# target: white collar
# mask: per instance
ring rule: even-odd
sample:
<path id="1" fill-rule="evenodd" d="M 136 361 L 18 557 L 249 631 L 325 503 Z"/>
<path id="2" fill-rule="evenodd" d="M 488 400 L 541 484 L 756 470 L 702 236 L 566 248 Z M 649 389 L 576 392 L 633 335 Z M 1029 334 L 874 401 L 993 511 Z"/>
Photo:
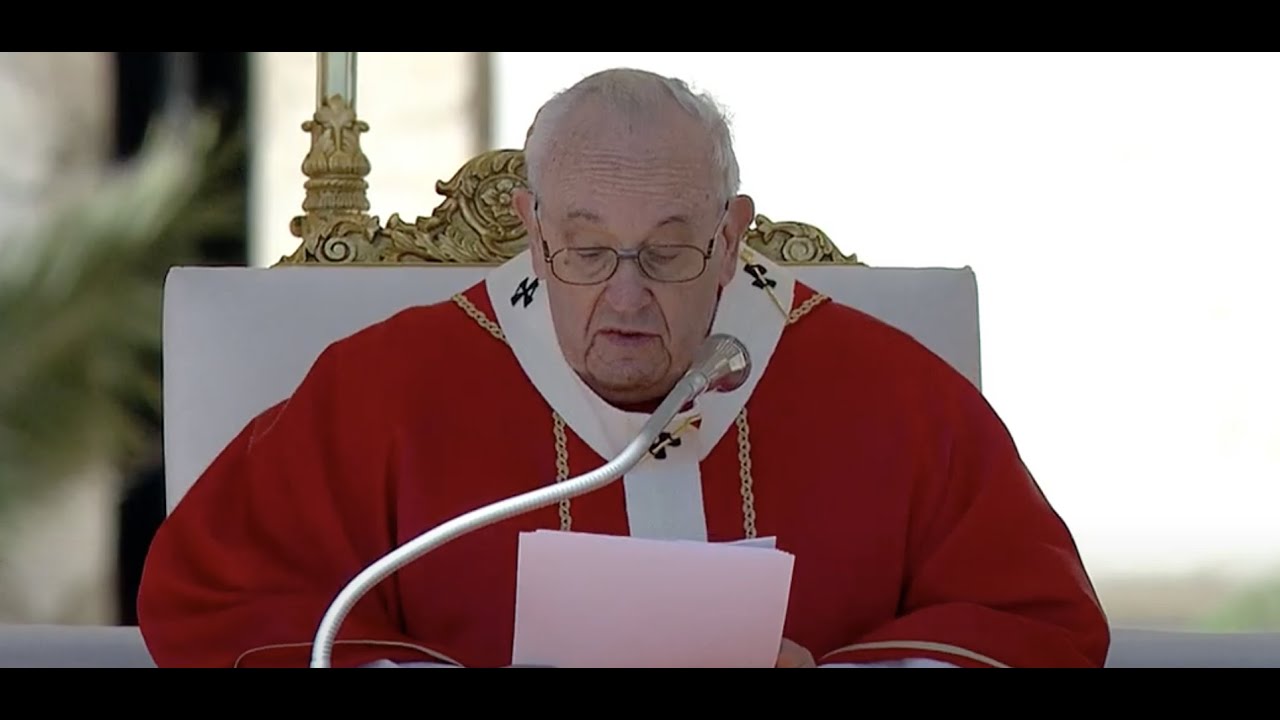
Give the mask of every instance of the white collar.
<path id="1" fill-rule="evenodd" d="M 602 399 L 588 387 L 566 361 L 557 340 L 545 291 L 533 270 L 531 252 L 527 250 L 489 273 L 485 283 L 498 322 L 527 377 L 572 430 L 606 461 L 613 458 L 634 438 L 649 415 L 619 410 Z M 677 426 L 691 415 L 700 415 L 699 458 L 705 458 L 733 423 L 763 375 L 786 326 L 795 291 L 795 281 L 791 274 L 743 245 L 739 271 L 723 291 L 711 332 L 728 333 L 740 339 L 747 347 L 752 363 L 752 373 L 745 384 L 731 393 L 713 393 L 702 396 L 691 410 L 678 416 L 671 425 Z"/>

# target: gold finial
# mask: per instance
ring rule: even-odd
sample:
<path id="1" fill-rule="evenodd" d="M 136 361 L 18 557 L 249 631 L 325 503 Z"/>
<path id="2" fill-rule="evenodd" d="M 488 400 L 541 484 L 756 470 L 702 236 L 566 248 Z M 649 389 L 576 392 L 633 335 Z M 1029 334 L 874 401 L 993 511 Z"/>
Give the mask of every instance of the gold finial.
<path id="1" fill-rule="evenodd" d="M 302 165 L 302 170 L 308 179 L 305 184 L 306 196 L 302 205 L 305 214 L 294 218 L 289 226 L 292 234 L 303 241 L 293 255 L 281 261 L 288 263 L 324 262 L 329 263 L 363 262 L 372 259 L 374 237 L 380 226 L 379 219 L 368 215 L 367 178 L 371 170 L 371 164 L 360 147 L 360 135 L 369 130 L 369 126 L 357 117 L 355 106 L 355 53 L 318 53 L 317 86 L 317 108 L 312 119 L 303 123 L 302 129 L 311 134 L 311 148 Z"/>

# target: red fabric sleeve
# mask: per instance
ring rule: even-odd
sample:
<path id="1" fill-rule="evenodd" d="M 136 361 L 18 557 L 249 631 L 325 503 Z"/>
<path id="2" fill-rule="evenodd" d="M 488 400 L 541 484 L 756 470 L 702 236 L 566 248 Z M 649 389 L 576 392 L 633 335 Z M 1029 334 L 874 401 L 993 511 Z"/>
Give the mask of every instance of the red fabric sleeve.
<path id="1" fill-rule="evenodd" d="M 941 400 L 940 410 L 921 423 L 947 439 L 925 467 L 933 466 L 915 492 L 909 544 L 908 575 L 897 619 L 818 659 L 821 664 L 870 662 L 911 658 L 929 658 L 967 667 L 1102 667 L 1111 641 L 1108 624 L 1068 529 L 1044 497 L 1022 461 L 1004 424 L 970 383 L 953 381 L 949 372 L 927 388 L 930 395 Z"/>
<path id="2" fill-rule="evenodd" d="M 387 460 L 392 438 L 385 418 L 396 413 L 370 376 L 379 373 L 369 349 L 371 331 L 365 331 L 359 343 L 346 340 L 325 350 L 291 398 L 256 417 L 221 453 L 163 523 L 149 550 L 139 593 L 139 626 L 155 662 L 162 667 L 308 667 L 313 638 L 328 606 L 347 582 L 394 545 Z M 365 595 L 342 624 L 331 658 L 333 667 L 357 666 L 383 658 L 399 661 L 450 661 L 448 651 L 406 636 L 400 631 L 400 611 L 394 574 Z"/>

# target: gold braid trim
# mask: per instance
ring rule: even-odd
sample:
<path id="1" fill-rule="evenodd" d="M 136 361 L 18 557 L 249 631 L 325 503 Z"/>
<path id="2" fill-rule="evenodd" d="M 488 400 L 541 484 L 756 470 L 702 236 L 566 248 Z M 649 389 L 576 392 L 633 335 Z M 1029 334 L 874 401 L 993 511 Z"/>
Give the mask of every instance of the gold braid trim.
<path id="1" fill-rule="evenodd" d="M 467 298 L 461 294 L 454 294 L 451 299 L 469 316 L 492 335 L 499 340 L 506 343 L 505 335 L 500 326 L 495 322 L 491 320 L 482 312 Z"/>
<path id="2" fill-rule="evenodd" d="M 553 411 L 556 464 L 557 471 L 556 478 L 557 483 L 563 482 L 569 478 L 569 471 L 565 422 L 559 414 Z M 570 499 L 566 498 L 559 502 L 560 531 L 569 532 L 572 527 L 572 521 Z"/>
<path id="3" fill-rule="evenodd" d="M 825 654 L 818 662 L 822 662 L 835 655 L 868 650 L 928 651 L 947 654 L 971 660 L 995 668 L 1009 668 L 1010 666 L 983 654 L 961 647 L 948 644 L 924 641 L 884 641 L 878 642 L 855 644 L 842 647 Z"/>
<path id="4" fill-rule="evenodd" d="M 788 325 L 795 323 L 808 314 L 820 304 L 828 299 L 828 297 L 819 293 L 815 293 L 796 308 L 789 313 L 788 320 Z"/>
<path id="5" fill-rule="evenodd" d="M 746 407 L 739 412 L 735 422 L 737 433 L 740 485 L 740 493 L 742 500 L 744 536 L 749 539 L 757 537 L 755 500 L 753 486 L 750 433 Z M 553 410 L 553 430 L 556 461 L 556 482 L 562 482 L 568 479 L 569 469 L 565 420 Z M 455 294 L 451 299 L 471 318 L 498 340 L 507 342 L 501 327 L 482 312 L 462 294 Z M 821 294 L 816 293 L 789 313 L 787 323 L 793 325 L 828 298 Z M 560 530 L 568 532 L 572 527 L 571 501 L 566 499 L 559 502 Z M 689 418 L 675 429 L 667 443 L 677 438 L 696 422 L 696 418 Z"/>
<path id="6" fill-rule="evenodd" d="M 735 422 L 737 429 L 740 487 L 744 524 L 744 538 L 752 539 L 757 537 L 756 516 L 753 487 L 752 465 L 750 453 L 751 449 L 747 411 L 745 406 L 738 415 Z"/>

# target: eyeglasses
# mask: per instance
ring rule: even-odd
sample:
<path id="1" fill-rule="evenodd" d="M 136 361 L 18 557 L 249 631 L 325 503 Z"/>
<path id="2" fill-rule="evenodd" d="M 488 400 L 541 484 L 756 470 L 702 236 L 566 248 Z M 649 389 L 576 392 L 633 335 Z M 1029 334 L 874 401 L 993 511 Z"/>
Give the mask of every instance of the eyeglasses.
<path id="1" fill-rule="evenodd" d="M 565 283 L 579 285 L 590 285 L 608 281 L 615 273 L 623 259 L 636 260 L 643 275 L 655 281 L 667 283 L 679 283 L 691 281 L 704 274 L 711 251 L 709 246 L 706 250 L 692 245 L 652 245 L 633 250 L 621 251 L 607 247 L 577 248 L 562 248 L 549 255 L 549 262 L 553 275 Z"/>
<path id="2" fill-rule="evenodd" d="M 705 248 L 692 245 L 647 245 L 631 250 L 619 250 L 609 247 L 565 247 L 551 252 L 543 234 L 537 204 L 535 204 L 535 217 L 544 255 L 554 276 L 565 284 L 580 285 L 592 285 L 605 282 L 615 274 L 622 260 L 635 260 L 642 274 L 652 280 L 665 283 L 680 283 L 692 281 L 704 273 L 714 248 L 716 236 L 712 235 Z"/>

